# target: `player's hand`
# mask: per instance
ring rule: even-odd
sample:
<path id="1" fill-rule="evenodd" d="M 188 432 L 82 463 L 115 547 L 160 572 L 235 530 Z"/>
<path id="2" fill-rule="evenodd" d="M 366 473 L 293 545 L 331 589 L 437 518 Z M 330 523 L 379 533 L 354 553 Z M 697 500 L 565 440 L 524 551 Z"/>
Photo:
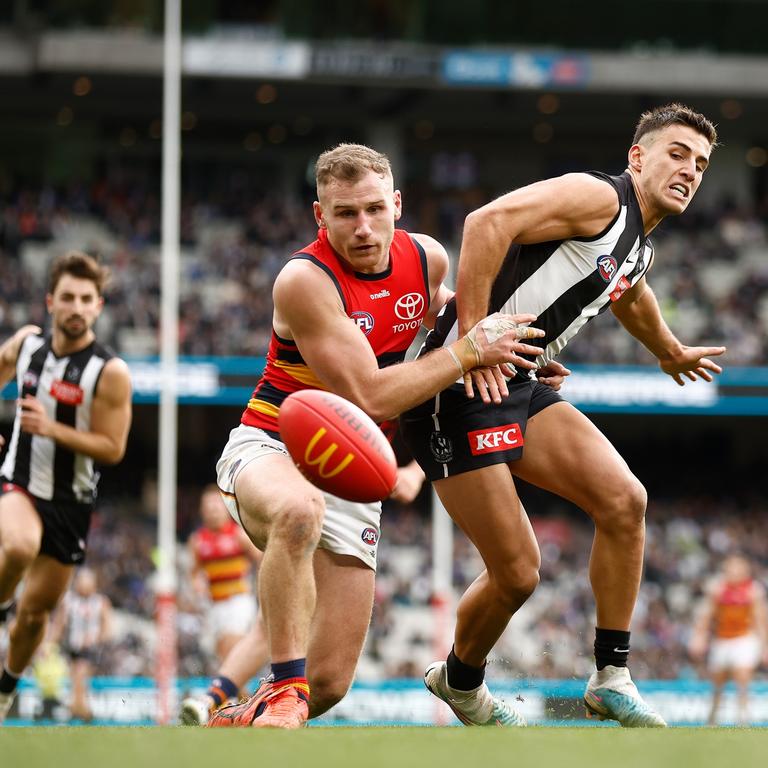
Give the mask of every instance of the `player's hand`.
<path id="1" fill-rule="evenodd" d="M 689 654 L 693 660 L 698 662 L 703 660 L 706 654 L 707 648 L 707 641 L 705 637 L 695 635 L 691 640 L 688 647 Z"/>
<path id="2" fill-rule="evenodd" d="M 462 339 L 474 352 L 477 365 L 472 367 L 489 366 L 511 363 L 514 367 L 532 370 L 538 367 L 536 363 L 525 358 L 520 355 L 539 356 L 544 350 L 523 341 L 545 337 L 544 331 L 528 325 L 537 319 L 534 314 L 521 314 L 511 315 L 495 313 L 477 323 Z"/>
<path id="3" fill-rule="evenodd" d="M 684 346 L 679 354 L 672 358 L 659 359 L 659 365 L 661 370 L 672 377 L 679 386 L 683 386 L 685 382 L 683 376 L 694 382 L 698 377 L 709 382 L 713 381 L 712 373 L 719 374 L 723 369 L 708 357 L 721 355 L 726 352 L 726 347 L 690 347 Z"/>
<path id="4" fill-rule="evenodd" d="M 46 437 L 52 435 L 52 422 L 47 415 L 43 405 L 33 395 L 27 395 L 22 399 L 17 401 L 20 408 L 20 427 L 23 432 L 42 436 Z"/>
<path id="5" fill-rule="evenodd" d="M 0 437 L 0 449 L 1 451 L 4 447 L 6 442 L 4 437 L 1 434 Z"/>
<path id="6" fill-rule="evenodd" d="M 397 468 L 397 474 L 395 486 L 390 496 L 394 500 L 404 504 L 408 504 L 414 500 L 418 494 L 422 486 L 425 479 L 425 473 L 414 459 L 408 465 Z"/>
<path id="7" fill-rule="evenodd" d="M 550 361 L 547 365 L 543 366 L 536 371 L 536 376 L 539 382 L 550 387 L 557 392 L 560 389 L 566 377 L 571 374 L 571 371 L 557 361 Z"/>
<path id="8" fill-rule="evenodd" d="M 492 402 L 498 404 L 502 402 L 502 398 L 508 395 L 506 376 L 514 376 L 514 370 L 507 372 L 502 372 L 502 366 L 491 366 L 475 368 L 464 374 L 464 386 L 467 397 L 473 398 L 476 389 L 484 403 Z"/>

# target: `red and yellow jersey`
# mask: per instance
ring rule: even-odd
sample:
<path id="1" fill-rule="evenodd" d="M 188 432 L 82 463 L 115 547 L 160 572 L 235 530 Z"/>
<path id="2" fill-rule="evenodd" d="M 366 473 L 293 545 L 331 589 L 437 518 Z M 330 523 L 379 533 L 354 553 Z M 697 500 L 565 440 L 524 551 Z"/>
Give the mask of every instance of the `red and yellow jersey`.
<path id="1" fill-rule="evenodd" d="M 402 361 L 408 348 L 415 337 L 429 309 L 430 299 L 427 259 L 423 247 L 404 230 L 396 230 L 390 250 L 389 266 L 384 272 L 373 274 L 355 272 L 331 247 L 324 229 L 320 229 L 317 240 L 291 258 L 309 260 L 325 272 L 337 288 L 346 314 L 354 320 L 368 341 L 382 368 Z M 304 360 L 294 341 L 279 337 L 273 330 L 265 369 L 242 416 L 241 423 L 260 428 L 278 437 L 277 417 L 281 403 L 289 394 L 305 389 L 326 389 Z"/>
<path id="2" fill-rule="evenodd" d="M 743 636 L 751 633 L 754 629 L 755 582 L 751 578 L 735 583 L 723 583 L 718 587 L 714 597 L 715 607 L 715 624 L 714 635 L 719 639 L 729 639 Z"/>
<path id="3" fill-rule="evenodd" d="M 247 555 L 239 532 L 240 527 L 230 519 L 222 529 L 214 530 L 205 527 L 198 529 L 195 536 L 194 545 L 195 558 L 204 572 L 208 581 L 211 599 L 215 601 L 226 599 L 234 595 L 250 592 L 248 578 L 251 568 L 251 563 Z"/>

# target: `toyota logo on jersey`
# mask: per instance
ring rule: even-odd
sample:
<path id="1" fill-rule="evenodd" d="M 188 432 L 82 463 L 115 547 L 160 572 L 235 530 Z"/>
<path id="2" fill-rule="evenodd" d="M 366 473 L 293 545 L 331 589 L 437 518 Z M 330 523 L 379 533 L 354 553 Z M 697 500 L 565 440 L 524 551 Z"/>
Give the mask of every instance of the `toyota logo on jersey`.
<path id="1" fill-rule="evenodd" d="M 612 255 L 602 255 L 597 258 L 597 263 L 598 271 L 601 277 L 606 283 L 610 283 L 616 274 L 617 268 L 617 261 Z"/>
<path id="2" fill-rule="evenodd" d="M 414 292 L 405 295 L 399 298 L 395 305 L 395 313 L 400 320 L 412 320 L 420 316 L 424 307 L 424 299 L 422 295 Z"/>

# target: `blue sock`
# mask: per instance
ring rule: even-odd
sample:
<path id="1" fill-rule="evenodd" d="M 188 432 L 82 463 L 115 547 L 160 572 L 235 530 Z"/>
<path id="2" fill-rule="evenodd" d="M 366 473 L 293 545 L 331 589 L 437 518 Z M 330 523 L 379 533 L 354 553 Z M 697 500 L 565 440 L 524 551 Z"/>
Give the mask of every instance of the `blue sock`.
<path id="1" fill-rule="evenodd" d="M 230 679 L 222 675 L 211 680 L 207 693 L 214 701 L 217 708 L 230 699 L 238 697 L 239 687 Z"/>
<path id="2" fill-rule="evenodd" d="M 275 683 L 285 680 L 295 678 L 306 679 L 306 658 L 301 658 L 284 662 L 272 663 L 271 667 Z"/>

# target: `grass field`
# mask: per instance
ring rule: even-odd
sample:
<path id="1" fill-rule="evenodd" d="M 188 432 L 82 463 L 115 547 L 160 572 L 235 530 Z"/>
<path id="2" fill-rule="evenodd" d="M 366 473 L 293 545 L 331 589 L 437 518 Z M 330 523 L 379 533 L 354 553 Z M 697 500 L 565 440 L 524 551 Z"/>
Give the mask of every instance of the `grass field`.
<path id="1" fill-rule="evenodd" d="M 617 728 L 556 728 L 534 727 L 523 729 L 411 728 L 312 728 L 297 732 L 176 728 L 104 728 L 0 728 L 0 767 L 5 768 L 103 768 L 186 768 L 221 765 L 278 768 L 282 766 L 306 766 L 310 768 L 365 768 L 425 766 L 480 768 L 500 766 L 541 768 L 615 766 L 619 768 L 698 768 L 709 766 L 749 768 L 768 765 L 768 729 L 727 729 L 675 728 L 663 731 L 624 730 Z"/>

